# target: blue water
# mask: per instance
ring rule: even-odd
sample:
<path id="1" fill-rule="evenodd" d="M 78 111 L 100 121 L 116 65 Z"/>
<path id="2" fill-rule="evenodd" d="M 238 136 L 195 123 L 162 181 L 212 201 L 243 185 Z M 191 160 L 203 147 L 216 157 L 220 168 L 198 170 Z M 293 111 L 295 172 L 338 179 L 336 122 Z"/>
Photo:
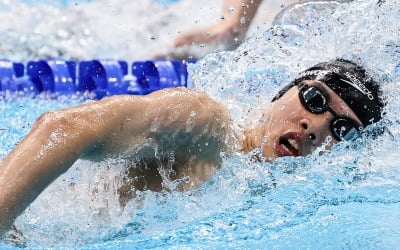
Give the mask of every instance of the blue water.
<path id="1" fill-rule="evenodd" d="M 192 191 L 164 193 L 138 192 L 138 197 L 121 210 L 115 195 L 117 184 L 123 168 L 123 162 L 110 160 L 97 164 L 79 160 L 69 171 L 54 182 L 16 221 L 16 226 L 22 235 L 16 244 L 7 240 L 0 243 L 0 248 L 14 248 L 14 246 L 93 249 L 274 249 L 396 249 L 400 243 L 400 163 L 398 152 L 400 145 L 399 101 L 400 91 L 400 1 L 380 3 L 366 0 L 341 5 L 311 4 L 289 10 L 286 15 L 281 15 L 272 29 L 259 31 L 235 51 L 211 54 L 190 68 L 192 80 L 196 88 L 205 91 L 228 106 L 240 131 L 257 120 L 244 119 L 249 114 L 259 117 L 261 107 L 267 104 L 278 89 L 301 70 L 319 61 L 340 57 L 359 61 L 381 82 L 388 102 L 387 113 L 381 125 L 386 127 L 386 133 L 374 139 L 365 135 L 356 141 L 337 144 L 329 153 L 320 148 L 310 156 L 297 158 L 287 157 L 276 160 L 273 164 L 253 162 L 251 156 L 238 154 L 226 158 L 221 169 L 204 185 Z M 40 99 L 0 100 L 0 158 L 4 157 L 27 132 L 38 115 L 44 112 L 81 103 L 83 99 L 65 100 Z M 100 57 L 115 49 L 107 38 L 96 45 Z M 34 55 L 25 52 L 32 48 L 26 43 L 23 55 Z M 56 47 L 51 41 L 43 40 L 43 44 Z M 70 50 L 64 50 L 64 57 L 71 57 Z M 173 12 L 182 12 L 179 2 Z M 97 188 L 99 193 L 93 193 L 93 188 Z"/>

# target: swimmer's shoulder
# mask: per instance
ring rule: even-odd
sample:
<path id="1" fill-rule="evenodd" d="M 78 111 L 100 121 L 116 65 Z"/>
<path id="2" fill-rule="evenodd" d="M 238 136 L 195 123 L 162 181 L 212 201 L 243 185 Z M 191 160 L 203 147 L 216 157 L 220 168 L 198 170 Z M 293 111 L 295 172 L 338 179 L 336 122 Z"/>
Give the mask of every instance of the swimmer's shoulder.
<path id="1" fill-rule="evenodd" d="M 100 101 L 92 107 L 90 115 L 95 117 L 86 118 L 91 125 L 94 121 L 102 123 L 104 128 L 100 131 L 101 137 L 92 152 L 102 153 L 100 155 L 132 155 L 132 152 L 126 152 L 134 147 L 131 145 L 140 145 L 145 144 L 147 139 L 152 138 L 153 142 L 159 140 L 175 145 L 193 142 L 200 139 L 214 138 L 219 141 L 218 144 L 222 144 L 226 135 L 228 135 L 231 127 L 230 124 L 231 120 L 227 109 L 221 104 L 203 92 L 181 88 L 172 88 L 153 92 L 145 96 L 128 96 L 130 95 L 110 97 Z"/>
<path id="2" fill-rule="evenodd" d="M 194 122 L 202 122 L 199 120 L 195 121 L 197 116 L 198 119 L 203 118 L 207 121 L 211 120 L 215 122 L 226 122 L 231 120 L 230 117 L 229 112 L 225 105 L 211 97 L 206 93 L 202 91 L 183 88 L 168 88 L 162 90 L 151 93 L 147 97 L 153 105 L 158 105 L 169 106 L 175 108 L 179 110 L 184 114 L 189 114 L 194 120 L 195 118 Z"/>

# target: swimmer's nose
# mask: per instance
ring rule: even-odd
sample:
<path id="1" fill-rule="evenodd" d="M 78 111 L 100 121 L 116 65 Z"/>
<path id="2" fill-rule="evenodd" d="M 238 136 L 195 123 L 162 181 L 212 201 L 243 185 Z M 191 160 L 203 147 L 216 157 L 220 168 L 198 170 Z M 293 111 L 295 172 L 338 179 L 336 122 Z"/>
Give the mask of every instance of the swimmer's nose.
<path id="1" fill-rule="evenodd" d="M 319 138 L 318 138 L 317 134 L 318 134 L 315 128 L 311 123 L 310 120 L 306 119 L 302 119 L 301 121 L 300 119 L 300 127 L 304 130 L 308 140 L 309 140 L 314 144 L 316 143 Z"/>

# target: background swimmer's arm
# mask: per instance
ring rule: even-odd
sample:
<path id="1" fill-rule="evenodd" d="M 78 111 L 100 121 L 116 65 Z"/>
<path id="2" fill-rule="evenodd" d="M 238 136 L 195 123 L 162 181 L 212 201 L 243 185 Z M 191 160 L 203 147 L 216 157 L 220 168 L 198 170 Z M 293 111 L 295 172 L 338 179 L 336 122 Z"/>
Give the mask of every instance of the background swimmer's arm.
<path id="1" fill-rule="evenodd" d="M 208 27 L 203 28 L 186 32 L 176 38 L 175 43 L 175 47 L 180 47 L 194 43 L 205 44 L 215 43 L 219 44 L 222 43 L 232 48 L 236 48 L 244 37 L 259 6 L 262 0 L 225 0 L 223 6 L 223 19 L 216 23 Z"/>
<path id="2" fill-rule="evenodd" d="M 120 96 L 107 98 L 98 102 L 93 102 L 71 108 L 44 114 L 37 121 L 30 132 L 0 164 L 0 235 L 11 226 L 16 217 L 54 180 L 63 173 L 80 157 L 84 155 L 89 157 L 95 155 L 98 149 L 101 153 L 101 157 L 117 154 L 131 154 L 130 149 L 147 139 L 171 141 L 181 139 L 176 136 L 182 134 L 188 135 L 181 144 L 188 143 L 198 135 L 205 134 L 220 136 L 222 141 L 228 129 L 229 118 L 227 112 L 221 105 L 207 97 L 205 94 L 184 89 L 167 89 L 144 96 Z"/>

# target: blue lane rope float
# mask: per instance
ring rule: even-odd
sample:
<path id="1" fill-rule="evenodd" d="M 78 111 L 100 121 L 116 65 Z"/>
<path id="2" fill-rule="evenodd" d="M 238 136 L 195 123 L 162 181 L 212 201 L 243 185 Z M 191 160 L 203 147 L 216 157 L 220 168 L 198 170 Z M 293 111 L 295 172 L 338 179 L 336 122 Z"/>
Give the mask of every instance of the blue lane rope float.
<path id="1" fill-rule="evenodd" d="M 8 96 L 29 96 L 33 97 L 41 93 L 48 93 L 58 95 L 70 95 L 82 93 L 93 93 L 96 99 L 100 99 L 107 96 L 122 94 L 127 94 L 144 95 L 159 89 L 175 87 L 186 87 L 188 79 L 187 63 L 174 60 L 157 60 L 137 61 L 132 63 L 130 68 L 131 73 L 128 72 L 129 66 L 126 61 L 110 60 L 102 60 L 96 59 L 88 61 L 81 61 L 78 65 L 75 61 L 53 60 L 44 60 L 30 61 L 25 65 L 20 63 L 16 63 L 6 59 L 0 59 L 0 96 L 4 98 Z"/>
<path id="2" fill-rule="evenodd" d="M 48 60 L 42 60 L 38 61 L 32 61 L 28 62 L 27 67 L 27 74 L 32 82 L 33 81 L 40 92 L 52 92 L 66 94 L 72 94 L 76 92 L 75 81 L 76 77 L 75 76 L 75 62 L 70 61 Z"/>
<path id="3" fill-rule="evenodd" d="M 7 93 L 22 92 L 31 95 L 35 95 L 39 93 L 39 91 L 34 83 L 26 77 L 24 77 L 24 64 L 12 62 L 8 60 L 0 60 L 0 96 Z"/>
<path id="4" fill-rule="evenodd" d="M 113 60 L 94 60 L 90 61 L 86 61 L 80 62 L 79 67 L 79 81 L 77 87 L 79 92 L 83 92 L 87 91 L 94 92 L 98 98 L 118 94 L 128 94 L 128 84 L 123 78 L 124 75 L 127 75 L 127 65 L 125 62 Z"/>

